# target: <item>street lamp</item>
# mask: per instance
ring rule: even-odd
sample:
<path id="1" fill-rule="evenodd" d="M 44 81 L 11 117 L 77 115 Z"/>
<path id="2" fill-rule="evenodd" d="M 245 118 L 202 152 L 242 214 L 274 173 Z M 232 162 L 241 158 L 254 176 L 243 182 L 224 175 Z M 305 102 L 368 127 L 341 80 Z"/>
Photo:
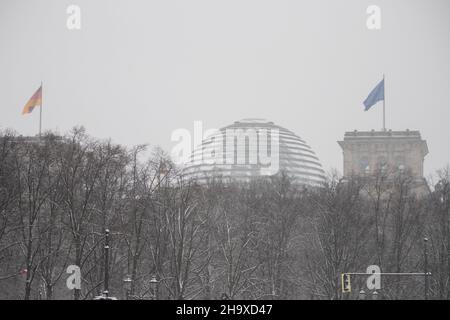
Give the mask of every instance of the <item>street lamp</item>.
<path id="1" fill-rule="evenodd" d="M 363 290 L 362 289 L 359 293 L 359 297 L 358 295 L 359 300 L 366 300 L 367 296 L 365 291 Z M 379 296 L 378 292 L 376 290 L 372 292 L 371 297 L 372 300 L 378 300 Z M 370 295 L 369 298 L 370 300 Z"/>
<path id="2" fill-rule="evenodd" d="M 359 293 L 359 300 L 365 300 L 366 298 L 366 294 L 364 290 L 361 290 Z"/>
<path id="3" fill-rule="evenodd" d="M 428 238 L 426 237 L 423 238 L 424 242 L 424 283 L 424 296 L 425 300 L 428 300 L 428 285 L 429 287 L 428 280 L 428 265 L 427 246 Z"/>
<path id="4" fill-rule="evenodd" d="M 372 294 L 372 300 L 378 300 L 378 292 L 376 291 L 375 290 Z"/>
<path id="5" fill-rule="evenodd" d="M 133 281 L 129 275 L 126 275 L 124 279 L 123 278 L 124 287 L 126 291 L 126 300 L 129 300 L 130 292 L 131 292 L 132 282 Z"/>
<path id="6" fill-rule="evenodd" d="M 94 300 L 117 300 L 117 298 L 109 296 L 109 248 L 110 250 L 109 243 L 110 230 L 105 228 L 105 234 L 104 239 L 105 237 L 104 250 L 104 289 L 101 295 L 94 297 Z"/>
<path id="7" fill-rule="evenodd" d="M 108 298 L 109 290 L 109 248 L 110 250 L 109 243 L 109 237 L 110 233 L 109 229 L 105 229 L 105 236 L 104 255 L 104 264 L 105 262 L 104 271 L 104 288 L 103 295 Z"/>
<path id="8" fill-rule="evenodd" d="M 156 300 L 156 294 L 157 286 L 159 281 L 157 280 L 156 275 L 152 275 L 152 277 L 150 281 L 150 287 L 152 291 L 152 300 Z"/>

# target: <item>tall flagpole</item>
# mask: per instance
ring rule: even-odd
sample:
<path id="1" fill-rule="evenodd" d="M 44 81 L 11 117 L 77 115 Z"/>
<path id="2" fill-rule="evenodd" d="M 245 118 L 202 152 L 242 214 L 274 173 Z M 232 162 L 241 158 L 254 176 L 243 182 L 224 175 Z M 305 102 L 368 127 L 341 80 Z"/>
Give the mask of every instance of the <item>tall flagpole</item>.
<path id="1" fill-rule="evenodd" d="M 383 102 L 383 131 L 386 131 L 385 116 L 385 103 L 386 95 L 385 86 L 386 88 L 385 80 L 385 76 L 383 73 L 383 92 L 384 90 L 383 95 L 384 95 Z"/>
<path id="2" fill-rule="evenodd" d="M 39 126 L 39 138 L 41 137 L 42 127 L 42 108 L 43 92 L 42 93 L 43 89 L 43 87 L 42 89 L 43 84 L 41 80 L 41 100 L 40 109 Z"/>

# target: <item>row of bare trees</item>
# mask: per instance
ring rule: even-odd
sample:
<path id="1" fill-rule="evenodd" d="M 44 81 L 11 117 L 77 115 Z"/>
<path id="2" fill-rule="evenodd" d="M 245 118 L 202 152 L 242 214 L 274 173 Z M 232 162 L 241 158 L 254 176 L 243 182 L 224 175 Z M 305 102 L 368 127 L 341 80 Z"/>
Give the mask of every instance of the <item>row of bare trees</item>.
<path id="1" fill-rule="evenodd" d="M 450 299 L 450 175 L 448 170 L 440 171 L 438 184 L 417 192 L 418 181 L 405 172 L 388 172 L 381 170 L 369 177 L 342 178 L 332 174 L 324 185 L 306 188 L 295 184 L 285 175 L 243 183 L 213 179 L 202 185 L 186 180 L 161 150 L 149 150 L 144 146 L 129 148 L 90 138 L 81 127 L 62 137 L 48 132 L 39 139 L 22 137 L 8 131 L 0 132 L 0 299 L 91 299 L 103 290 L 105 268 L 109 269 L 109 292 L 122 299 L 125 295 L 123 279 L 126 275 L 132 280 L 128 296 L 137 299 L 347 299 L 353 296 L 341 292 L 340 274 L 347 272 L 364 272 L 368 265 L 378 264 L 384 272 L 422 272 L 424 268 L 424 237 L 428 238 L 429 297 Z M 382 294 L 385 299 L 423 298 L 424 277 L 390 277 L 382 279 Z M 82 271 L 81 289 L 69 290 L 66 285 L 68 265 L 77 265 Z M 105 228 L 111 231 L 109 264 L 105 265 L 104 252 Z M 365 278 L 356 278 L 352 284 L 356 289 L 363 286 Z M 151 277 L 158 279 L 156 289 L 150 286 Z"/>

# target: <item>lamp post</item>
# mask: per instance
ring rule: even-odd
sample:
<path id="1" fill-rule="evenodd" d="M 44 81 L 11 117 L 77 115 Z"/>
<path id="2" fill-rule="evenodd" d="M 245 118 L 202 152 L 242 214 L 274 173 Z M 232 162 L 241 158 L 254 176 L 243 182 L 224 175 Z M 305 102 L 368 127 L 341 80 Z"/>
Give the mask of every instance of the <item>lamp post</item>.
<path id="1" fill-rule="evenodd" d="M 152 300 L 157 300 L 157 295 L 156 297 L 157 290 L 157 286 L 159 281 L 157 280 L 156 275 L 152 275 L 150 282 L 150 287 L 152 291 Z"/>
<path id="2" fill-rule="evenodd" d="M 362 289 L 359 293 L 358 299 L 361 300 L 366 300 L 367 297 L 366 292 Z M 376 290 L 372 292 L 371 297 L 372 300 L 378 300 L 379 296 L 378 292 Z"/>
<path id="3" fill-rule="evenodd" d="M 133 281 L 129 275 L 126 275 L 124 279 L 123 278 L 124 287 L 126 291 L 126 300 L 129 300 L 130 296 L 131 288 L 132 284 L 132 280 Z"/>
<path id="4" fill-rule="evenodd" d="M 104 255 L 104 289 L 101 295 L 94 297 L 94 300 L 117 300 L 117 298 L 109 296 L 109 237 L 110 233 L 109 229 L 105 229 L 105 234 Z"/>
<path id="5" fill-rule="evenodd" d="M 375 290 L 372 294 L 372 300 L 378 300 L 378 292 L 376 291 Z"/>
<path id="6" fill-rule="evenodd" d="M 105 237 L 104 256 L 104 261 L 105 265 L 104 270 L 104 289 L 103 294 L 107 299 L 109 292 L 109 233 L 110 233 L 109 229 L 105 229 Z"/>
<path id="7" fill-rule="evenodd" d="M 425 237 L 423 240 L 424 240 L 424 281 L 424 296 L 425 300 L 428 300 L 428 263 L 427 250 L 427 246 L 428 238 Z"/>
<path id="8" fill-rule="evenodd" d="M 366 294 L 364 290 L 360 290 L 359 295 L 359 300 L 365 300 L 366 298 Z"/>

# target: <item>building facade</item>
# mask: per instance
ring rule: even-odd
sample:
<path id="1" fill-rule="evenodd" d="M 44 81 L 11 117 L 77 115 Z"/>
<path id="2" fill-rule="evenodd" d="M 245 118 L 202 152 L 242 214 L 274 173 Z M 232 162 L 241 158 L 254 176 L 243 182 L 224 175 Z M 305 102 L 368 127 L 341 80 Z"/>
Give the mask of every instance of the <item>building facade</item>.
<path id="1" fill-rule="evenodd" d="M 408 170 L 414 178 L 423 178 L 423 169 L 425 156 L 429 153 L 426 141 L 422 139 L 419 131 L 394 131 L 390 130 L 386 131 L 373 131 L 360 131 L 346 132 L 343 141 L 338 141 L 343 151 L 343 170 L 344 176 L 361 175 L 373 174 L 379 169 L 388 168 L 392 170 Z"/>

